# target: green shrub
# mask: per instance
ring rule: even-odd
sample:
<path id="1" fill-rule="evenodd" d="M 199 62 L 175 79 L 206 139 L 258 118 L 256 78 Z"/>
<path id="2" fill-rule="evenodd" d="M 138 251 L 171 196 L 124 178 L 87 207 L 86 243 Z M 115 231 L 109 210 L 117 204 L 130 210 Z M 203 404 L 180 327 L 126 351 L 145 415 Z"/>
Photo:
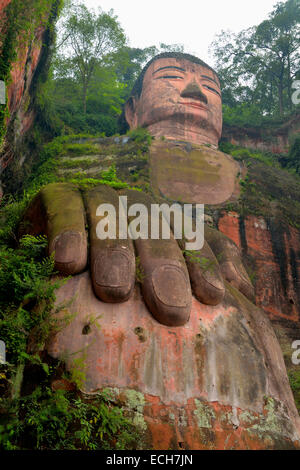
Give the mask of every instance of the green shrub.
<path id="1" fill-rule="evenodd" d="M 291 147 L 290 148 L 287 160 L 287 165 L 289 169 L 294 170 L 299 176 L 300 174 L 300 137 L 296 137 Z"/>
<path id="2" fill-rule="evenodd" d="M 295 401 L 297 407 L 299 412 L 300 412 L 300 373 L 295 371 L 293 372 L 289 372 L 289 377 L 290 385 L 294 395 Z"/>
<path id="3" fill-rule="evenodd" d="M 105 394 L 100 394 L 91 402 L 86 402 L 74 394 L 59 390 L 54 392 L 48 387 L 37 387 L 33 393 L 16 401 L 0 399 L 0 405 L 6 409 L 6 413 L 0 425 L 0 449 L 9 450 L 86 450 L 119 449 L 134 448 L 137 444 L 139 437 L 135 427 L 123 414 L 122 409 L 112 404 Z"/>
<path id="4" fill-rule="evenodd" d="M 35 330 L 35 345 L 33 349 L 41 347 L 54 326 L 54 320 L 51 313 L 54 309 L 55 291 L 62 282 L 50 282 L 49 278 L 54 272 L 54 260 L 45 256 L 45 249 L 47 242 L 46 237 L 39 237 L 25 236 L 17 249 L 7 247 L 0 249 L 0 338 L 6 343 L 7 349 L 8 361 L 12 364 L 18 365 L 23 359 L 27 346 L 27 340 L 31 331 Z"/>
<path id="5" fill-rule="evenodd" d="M 137 128 L 127 132 L 127 135 L 133 140 L 137 143 L 145 143 L 146 146 L 145 149 L 141 149 L 141 151 L 147 151 L 149 146 L 151 145 L 153 139 L 151 135 L 149 133 L 147 129 L 143 128 Z"/>
<path id="6" fill-rule="evenodd" d="M 64 154 L 75 155 L 73 156 L 88 155 L 92 155 L 99 154 L 99 147 L 96 145 L 88 143 L 81 143 L 83 144 L 75 143 L 71 143 L 66 145 L 65 144 L 64 153 Z"/>

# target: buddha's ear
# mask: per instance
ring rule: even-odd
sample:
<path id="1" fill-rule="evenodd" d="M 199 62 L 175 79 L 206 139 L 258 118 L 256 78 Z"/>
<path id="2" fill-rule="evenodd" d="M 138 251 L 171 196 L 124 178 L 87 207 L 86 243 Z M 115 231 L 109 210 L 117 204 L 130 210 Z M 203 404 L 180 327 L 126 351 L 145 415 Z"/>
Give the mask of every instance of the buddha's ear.
<path id="1" fill-rule="evenodd" d="M 137 99 L 133 96 L 128 99 L 128 100 L 125 105 L 125 117 L 128 124 L 131 129 L 137 127 L 137 103 L 138 103 Z"/>

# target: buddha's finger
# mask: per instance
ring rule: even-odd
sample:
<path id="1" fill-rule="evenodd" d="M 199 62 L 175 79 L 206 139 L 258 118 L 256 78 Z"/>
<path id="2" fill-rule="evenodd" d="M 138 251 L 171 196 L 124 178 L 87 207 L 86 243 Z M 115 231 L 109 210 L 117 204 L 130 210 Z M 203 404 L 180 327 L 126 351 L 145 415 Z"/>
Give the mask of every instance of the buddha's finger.
<path id="1" fill-rule="evenodd" d="M 199 301 L 207 305 L 215 306 L 222 302 L 225 294 L 225 288 L 223 278 L 219 264 L 213 252 L 204 237 L 202 248 L 186 249 L 186 247 L 195 246 L 195 243 L 200 234 L 196 235 L 198 224 L 195 224 L 195 220 L 190 221 L 195 236 L 192 243 L 184 235 L 177 240 L 180 247 L 183 251 L 189 274 L 193 293 Z M 187 220 L 183 219 L 189 216 L 182 214 L 179 218 L 183 227 L 186 227 Z M 171 219 L 171 227 L 174 233 L 174 219 Z"/>
<path id="2" fill-rule="evenodd" d="M 230 239 L 220 232 L 205 225 L 205 239 L 209 244 L 218 260 L 223 277 L 249 299 L 249 300 L 254 301 L 255 297 L 254 288 L 243 265 L 238 247 Z"/>
<path id="3" fill-rule="evenodd" d="M 201 302 L 207 305 L 218 305 L 223 300 L 225 293 L 225 288 L 223 279 L 219 264 L 215 256 L 205 240 L 202 250 L 192 251 L 184 250 L 184 253 L 187 266 L 189 272 L 192 290 L 196 298 Z"/>
<path id="4" fill-rule="evenodd" d="M 54 183 L 46 186 L 39 192 L 30 205 L 25 215 L 20 234 L 29 233 L 36 235 L 42 233 L 47 235 L 48 239 L 48 250 L 50 255 L 54 253 L 55 269 L 64 274 L 71 275 L 81 272 L 86 268 L 87 262 L 87 239 L 85 229 L 85 211 L 81 195 L 78 189 L 72 185 L 67 183 Z"/>
<path id="5" fill-rule="evenodd" d="M 90 254 L 91 274 L 94 291 L 97 297 L 103 301 L 110 303 L 124 302 L 129 298 L 133 290 L 135 282 L 135 256 L 133 243 L 127 236 L 127 239 L 121 239 L 119 234 L 120 222 L 119 217 L 120 213 L 118 193 L 108 186 L 101 185 L 85 193 L 85 199 L 90 231 Z M 124 226 L 122 231 L 127 233 L 127 219 L 125 213 L 123 219 Z"/>
<path id="6" fill-rule="evenodd" d="M 188 273 L 184 259 L 181 251 L 171 232 L 169 238 L 163 239 L 160 232 L 157 239 L 151 238 L 150 228 L 151 226 L 151 205 L 154 201 L 147 195 L 137 191 L 128 190 L 121 193 L 127 196 L 128 200 L 128 205 L 134 211 L 134 204 L 139 204 L 146 209 L 145 214 L 140 223 L 144 226 L 140 229 L 144 232 L 145 239 L 135 239 L 135 246 L 139 262 L 137 272 L 141 282 L 142 293 L 146 304 L 152 314 L 157 321 L 168 326 L 180 326 L 185 324 L 189 319 L 191 307 L 192 296 Z M 133 211 L 129 217 L 130 224 L 129 229 L 132 237 L 135 237 L 134 233 L 134 228 L 137 224 L 133 217 Z"/>

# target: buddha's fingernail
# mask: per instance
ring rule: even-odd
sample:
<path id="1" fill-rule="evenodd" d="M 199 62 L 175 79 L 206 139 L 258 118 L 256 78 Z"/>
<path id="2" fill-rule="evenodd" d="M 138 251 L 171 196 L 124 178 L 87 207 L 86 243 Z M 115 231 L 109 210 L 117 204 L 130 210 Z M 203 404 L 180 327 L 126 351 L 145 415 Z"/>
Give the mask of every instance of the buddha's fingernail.
<path id="1" fill-rule="evenodd" d="M 86 261 L 86 242 L 83 237 L 79 232 L 65 232 L 59 235 L 55 241 L 54 247 L 55 255 L 55 265 L 58 270 L 67 274 L 74 274 L 81 271 L 85 267 Z"/>
<path id="2" fill-rule="evenodd" d="M 154 297 L 150 307 L 151 312 L 156 319 L 161 323 L 168 326 L 183 326 L 189 319 L 191 307 L 191 300 L 192 300 L 190 284 L 186 275 L 179 267 L 172 265 L 163 265 L 155 269 L 151 275 L 152 293 Z M 146 298 L 150 298 L 148 294 Z"/>
<path id="3" fill-rule="evenodd" d="M 125 250 L 117 249 L 119 250 L 106 250 L 97 255 L 97 256 L 93 262 L 92 271 L 93 284 L 96 295 L 102 300 L 108 302 L 122 302 L 128 299 L 133 288 L 135 279 L 133 254 L 129 253 Z"/>

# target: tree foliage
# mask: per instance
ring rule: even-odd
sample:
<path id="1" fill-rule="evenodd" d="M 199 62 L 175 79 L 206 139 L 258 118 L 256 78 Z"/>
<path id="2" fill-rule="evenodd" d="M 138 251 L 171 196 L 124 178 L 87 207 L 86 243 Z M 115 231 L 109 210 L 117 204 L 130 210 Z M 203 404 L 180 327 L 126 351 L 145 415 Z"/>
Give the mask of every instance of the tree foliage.
<path id="1" fill-rule="evenodd" d="M 111 66 L 112 56 L 124 46 L 126 40 L 125 35 L 112 10 L 106 13 L 100 10 L 96 13 L 92 10 L 88 10 L 84 4 L 72 5 L 68 10 L 62 25 L 61 44 L 58 50 L 57 63 L 57 67 L 62 77 L 71 78 L 76 80 L 80 88 L 82 101 L 83 113 L 86 114 L 87 108 L 87 96 L 91 83 L 92 79 L 99 67 Z"/>
<path id="2" fill-rule="evenodd" d="M 292 82 L 299 76 L 300 60 L 300 0 L 288 0 L 284 2 L 279 2 L 274 8 L 267 19 L 258 25 L 244 30 L 237 34 L 222 31 L 216 38 L 212 46 L 213 53 L 217 63 L 217 69 L 222 81 L 224 103 L 232 108 L 246 103 L 259 109 L 261 115 L 275 117 L 282 116 L 292 110 L 293 106 L 292 99 Z"/>
<path id="3" fill-rule="evenodd" d="M 58 25 L 57 44 L 48 81 L 40 98 L 47 123 L 53 130 L 56 135 L 78 133 L 88 133 L 93 134 L 104 133 L 108 136 L 118 133 L 119 129 L 118 119 L 122 111 L 123 104 L 128 98 L 134 83 L 145 64 L 159 52 L 172 50 L 177 51 L 183 51 L 183 46 L 178 44 L 168 45 L 162 43 L 158 46 L 151 46 L 144 49 L 129 47 L 124 32 L 112 10 L 108 12 L 90 10 L 82 3 L 73 3 L 69 2 L 65 7 Z"/>
<path id="4" fill-rule="evenodd" d="M 296 137 L 292 145 L 291 145 L 287 159 L 286 158 L 287 167 L 291 169 L 294 169 L 297 174 L 300 175 L 300 136 Z"/>

